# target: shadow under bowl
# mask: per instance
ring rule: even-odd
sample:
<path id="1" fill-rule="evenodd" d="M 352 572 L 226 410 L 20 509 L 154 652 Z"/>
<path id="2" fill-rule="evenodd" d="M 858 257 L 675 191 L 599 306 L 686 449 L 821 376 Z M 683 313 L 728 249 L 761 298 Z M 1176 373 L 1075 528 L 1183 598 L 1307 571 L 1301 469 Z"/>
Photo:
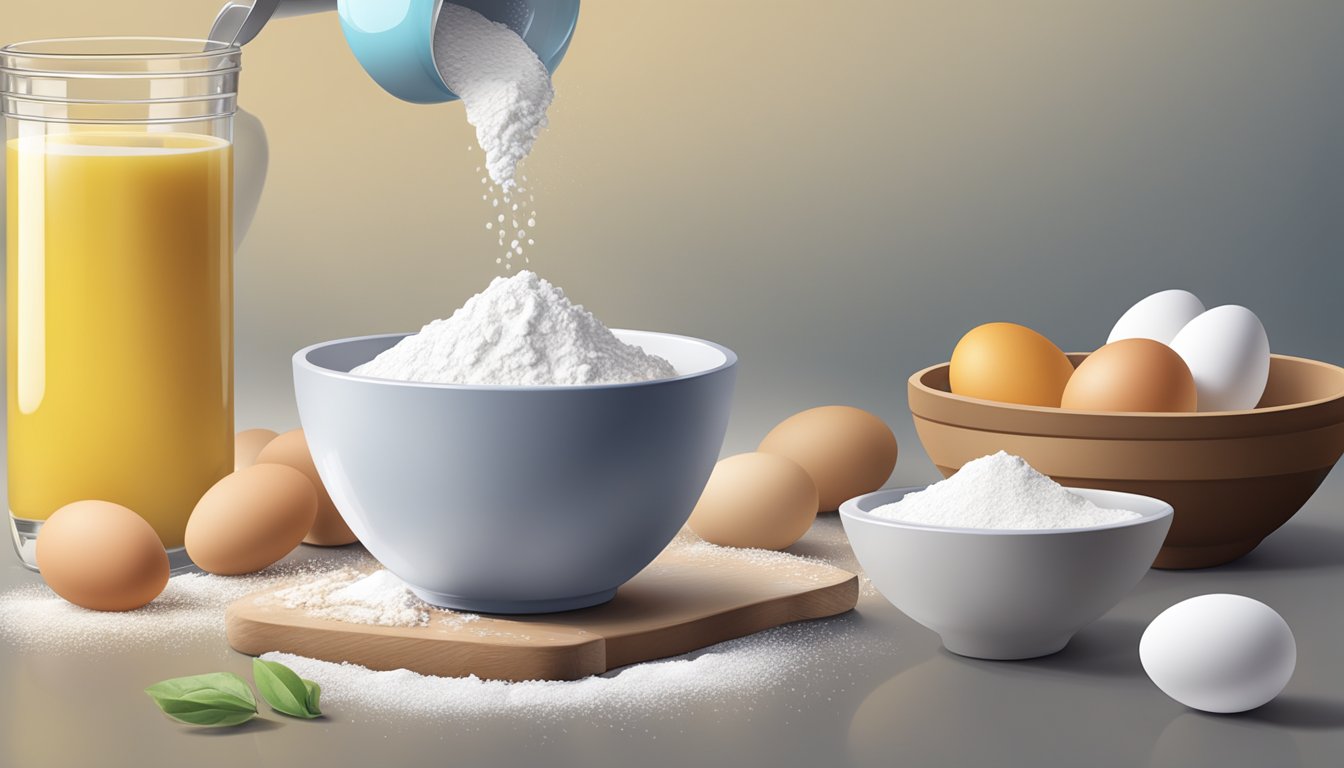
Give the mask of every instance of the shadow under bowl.
<path id="1" fill-rule="evenodd" d="M 668 359 L 681 376 L 637 383 L 584 386 L 487 386 L 416 383 L 353 375 L 348 372 L 403 339 L 405 333 L 325 342 L 301 350 L 292 358 L 300 419 L 319 474 L 342 517 L 372 555 L 429 603 L 465 611 L 516 614 L 572 610 L 602 603 L 660 553 L 687 520 L 717 460 L 727 426 L 737 359 L 726 347 L 689 337 L 635 331 L 614 331 L 620 339 Z"/>
<path id="2" fill-rule="evenodd" d="M 1062 485 L 1128 492 L 1163 499 L 1176 510 L 1169 535 L 1153 566 L 1160 568 L 1183 569 L 1218 566 L 1244 556 L 1306 504 L 1344 452 L 1344 368 L 1303 358 L 1273 355 L 1266 392 L 1254 410 L 1198 413 L 1100 413 L 1017 405 L 964 397 L 950 393 L 947 363 L 916 372 L 908 381 L 909 405 L 922 446 L 944 476 L 950 476 L 966 462 L 1002 450 L 1020 456 Z M 1086 355 L 1069 355 L 1077 365 Z"/>
<path id="3" fill-rule="evenodd" d="M 923 487 L 875 491 L 843 503 L 840 517 L 857 559 L 881 595 L 910 618 L 939 634 L 946 649 L 959 655 L 992 660 L 1014 660 L 1045 656 L 1062 650 L 1075 633 L 1106 613 L 1137 585 L 1152 563 L 1172 522 L 1172 507 L 1162 500 L 1126 493 L 1073 488 L 1069 490 L 1103 507 L 1132 510 L 1142 516 L 1136 520 L 1086 528 L 1035 530 L 996 530 L 926 526 L 873 516 L 871 512 Z"/>

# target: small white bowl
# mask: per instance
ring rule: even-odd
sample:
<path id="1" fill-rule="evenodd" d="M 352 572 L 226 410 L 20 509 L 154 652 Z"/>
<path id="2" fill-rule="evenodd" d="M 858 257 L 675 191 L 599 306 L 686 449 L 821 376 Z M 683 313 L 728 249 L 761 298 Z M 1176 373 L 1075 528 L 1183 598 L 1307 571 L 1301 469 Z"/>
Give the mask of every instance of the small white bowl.
<path id="1" fill-rule="evenodd" d="M 1158 499 L 1121 492 L 1076 488 L 1067 489 L 1103 507 L 1133 510 L 1142 516 L 1136 520 L 1085 528 L 1034 530 L 950 528 L 907 523 L 873 516 L 871 511 L 923 488 L 880 490 L 849 500 L 839 508 L 842 522 L 858 561 L 881 594 L 908 617 L 939 634 L 946 649 L 962 656 L 1000 660 L 1033 658 L 1061 651 L 1076 632 L 1110 610 L 1133 588 L 1152 565 L 1172 522 L 1172 505 Z"/>

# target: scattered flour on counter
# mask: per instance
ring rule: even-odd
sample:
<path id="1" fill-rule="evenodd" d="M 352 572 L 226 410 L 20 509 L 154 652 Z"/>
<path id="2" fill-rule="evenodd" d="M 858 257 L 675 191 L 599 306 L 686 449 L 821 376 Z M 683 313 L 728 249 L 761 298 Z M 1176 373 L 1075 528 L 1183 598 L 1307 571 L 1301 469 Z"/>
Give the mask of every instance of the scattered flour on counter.
<path id="1" fill-rule="evenodd" d="M 352 374 L 416 382 L 519 386 L 526 385 L 588 385 L 637 382 L 676 376 L 676 372 L 670 362 L 623 342 L 581 305 L 573 304 L 559 288 L 526 269 L 510 277 L 496 277 L 484 291 L 472 297 L 449 318 L 435 320 L 370 361 L 354 368 Z"/>
<path id="2" fill-rule="evenodd" d="M 642 713 L 694 711 L 724 697 L 739 697 L 748 702 L 761 695 L 778 695 L 781 690 L 807 688 L 806 680 L 814 679 L 819 684 L 845 684 L 816 670 L 817 660 L 855 657 L 877 648 L 890 648 L 892 640 L 887 636 L 867 637 L 857 634 L 861 619 L 852 615 L 787 625 L 716 645 L 683 657 L 647 662 L 578 680 L 509 682 L 468 677 L 451 678 L 422 675 L 407 670 L 375 671 L 357 665 L 322 661 L 283 653 L 267 653 L 263 658 L 284 663 L 304 678 L 320 682 L 324 707 L 341 708 L 346 712 L 374 714 L 393 719 L 409 717 L 455 721 L 506 716 L 537 722 L 583 716 L 619 719 Z"/>
<path id="3" fill-rule="evenodd" d="M 286 561 L 254 574 L 243 576 L 220 576 L 201 573 L 187 573 L 171 577 L 163 592 L 147 606 L 128 612 L 98 612 L 75 606 L 60 598 L 41 582 L 19 587 L 0 594 L 0 642 L 53 654 L 75 654 L 97 652 L 124 652 L 151 649 L 173 653 L 188 653 L 207 643 L 224 649 L 225 610 L 231 602 L 254 592 L 300 581 L 315 575 L 344 568 L 367 569 L 378 565 L 362 548 L 324 550 L 312 559 Z"/>
<path id="4" fill-rule="evenodd" d="M 517 34 L 506 25 L 492 21 L 473 10 L 450 3 L 443 3 L 432 39 L 435 63 L 442 80 L 464 103 L 468 122 L 476 128 L 477 139 L 486 156 L 486 168 L 489 176 L 505 193 L 514 186 L 517 165 L 529 154 L 540 130 L 547 125 L 546 111 L 554 96 L 550 75 L 538 57 Z"/>
<path id="5" fill-rule="evenodd" d="M 323 705 L 346 719 L 369 715 L 399 722 L 404 717 L 436 718 L 455 722 L 498 717 L 518 718 L 521 723 L 558 722 L 577 717 L 606 723 L 712 706 L 731 706 L 737 715 L 748 715 L 763 695 L 824 696 L 866 682 L 863 659 L 892 653 L 898 641 L 886 627 L 851 613 L 834 618 L 786 625 L 678 657 L 642 663 L 576 681 L 511 682 L 426 676 L 404 670 L 380 671 L 279 653 L 264 654 L 323 686 Z M 224 610 L 231 601 L 270 587 L 301 595 L 304 586 L 325 581 L 329 592 L 357 602 L 387 598 L 393 608 L 405 605 L 402 585 L 357 546 L 346 550 L 322 550 L 312 559 L 282 563 L 253 576 L 231 577 L 191 574 L 174 577 L 158 600 L 136 611 L 114 614 L 92 612 L 67 604 L 39 582 L 0 594 L 0 640 L 40 653 L 141 652 L 199 653 L 203 646 L 227 653 L 224 631 Z M 819 521 L 800 544 L 809 555 L 718 547 L 683 531 L 671 546 L 707 567 L 749 562 L 789 579 L 803 572 L 802 564 L 821 562 L 852 570 L 853 557 L 837 518 Z M 488 622 L 481 617 L 426 606 L 432 622 L 445 615 L 465 630 Z"/>
<path id="6" fill-rule="evenodd" d="M 966 463 L 955 475 L 918 492 L 910 493 L 897 502 L 876 508 L 870 513 L 877 517 L 924 525 L 958 528 L 1039 530 L 1101 526 L 1140 518 L 1141 514 L 1128 510 L 1103 508 L 1071 492 L 1033 468 L 1023 458 L 1001 451 Z"/>
<path id="7" fill-rule="evenodd" d="M 402 581 L 389 571 L 383 569 L 367 574 L 347 567 L 277 592 L 274 596 L 288 608 L 298 608 L 315 617 L 352 623 L 404 627 L 427 626 L 433 608 L 416 597 Z"/>

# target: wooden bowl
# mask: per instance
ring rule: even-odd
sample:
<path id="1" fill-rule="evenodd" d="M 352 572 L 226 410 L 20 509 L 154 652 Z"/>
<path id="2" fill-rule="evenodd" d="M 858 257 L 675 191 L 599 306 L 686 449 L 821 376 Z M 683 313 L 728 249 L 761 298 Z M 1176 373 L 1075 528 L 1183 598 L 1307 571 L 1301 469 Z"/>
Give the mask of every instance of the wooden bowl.
<path id="1" fill-rule="evenodd" d="M 921 370 L 908 380 L 908 398 L 916 429 L 927 454 L 946 477 L 968 461 L 1001 450 L 1016 454 L 1063 485 L 1122 491 L 1161 498 L 1174 506 L 1174 521 L 1153 566 L 1173 570 L 1223 565 L 1251 551 L 1306 503 L 1344 452 L 1344 368 L 1308 359 L 1273 355 L 1265 394 L 1254 410 L 1184 414 L 1085 412 L 987 401 L 950 394 L 947 363 Z M 1069 355 L 1076 366 L 1086 354 Z"/>

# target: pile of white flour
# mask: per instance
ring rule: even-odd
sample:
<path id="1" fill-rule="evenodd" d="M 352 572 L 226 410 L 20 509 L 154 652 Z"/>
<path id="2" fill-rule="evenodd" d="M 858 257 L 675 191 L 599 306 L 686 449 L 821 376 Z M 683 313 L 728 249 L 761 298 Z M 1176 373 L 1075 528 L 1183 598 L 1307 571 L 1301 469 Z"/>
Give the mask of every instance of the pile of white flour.
<path id="1" fill-rule="evenodd" d="M 1002 451 L 967 463 L 953 476 L 922 491 L 908 494 L 899 501 L 874 509 L 871 515 L 899 521 L 939 527 L 1030 530 L 1091 527 L 1137 519 L 1142 516 L 1133 511 L 1103 508 L 1082 497 L 1072 493 L 1033 468 L 1023 458 Z"/>
<path id="2" fill-rule="evenodd" d="M 478 141 L 486 156 L 486 168 L 490 178 L 506 193 L 514 186 L 517 165 L 529 154 L 540 130 L 547 124 L 546 111 L 554 96 L 549 73 L 537 56 L 516 33 L 507 26 L 490 20 L 473 10 L 445 2 L 441 8 L 433 38 L 435 64 L 444 82 L 464 103 L 468 122 L 476 128 Z"/>
<path id="3" fill-rule="evenodd" d="M 378 570 L 366 575 L 355 569 L 343 568 L 277 592 L 275 596 L 288 608 L 298 608 L 315 617 L 362 624 L 410 627 L 428 625 L 431 607 L 417 598 L 404 583 L 388 570 Z"/>
<path id="4" fill-rule="evenodd" d="M 526 269 L 508 278 L 496 277 L 486 290 L 472 297 L 449 318 L 434 321 L 366 363 L 352 369 L 353 374 L 415 382 L 516 386 L 571 386 L 637 382 L 677 376 L 670 362 L 623 342 L 582 306 L 571 303 L 560 288 Z"/>

